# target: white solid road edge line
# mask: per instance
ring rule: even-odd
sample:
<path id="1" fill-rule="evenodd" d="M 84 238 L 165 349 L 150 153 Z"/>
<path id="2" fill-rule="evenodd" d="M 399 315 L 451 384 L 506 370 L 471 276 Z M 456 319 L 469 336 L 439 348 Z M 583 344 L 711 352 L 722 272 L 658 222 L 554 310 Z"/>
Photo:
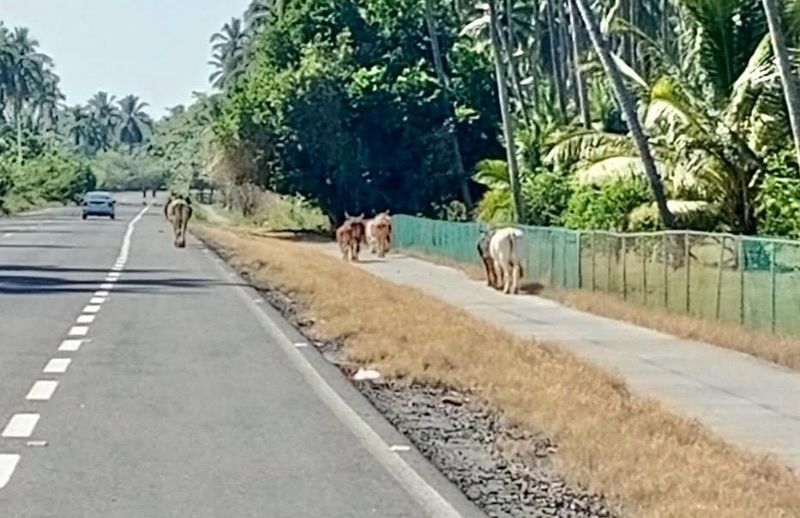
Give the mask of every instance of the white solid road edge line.
<path id="1" fill-rule="evenodd" d="M 292 363 L 305 379 L 315 393 L 347 428 L 357 437 L 377 461 L 381 463 L 428 512 L 433 518 L 461 518 L 461 514 L 433 487 L 414 470 L 406 462 L 397 452 L 390 451 L 386 443 L 341 397 L 322 377 L 278 326 L 254 303 L 243 287 L 237 286 L 236 291 L 256 317 L 268 333 L 278 338 L 279 345 Z M 217 265 L 220 269 L 225 270 L 222 265 Z"/>
<path id="2" fill-rule="evenodd" d="M 27 438 L 31 436 L 40 417 L 40 414 L 30 413 L 22 413 L 20 414 L 14 414 L 7 425 L 2 434 L 2 437 L 13 438 Z"/>
<path id="3" fill-rule="evenodd" d="M 0 489 L 4 488 L 10 480 L 18 464 L 21 457 L 17 454 L 0 454 Z"/>

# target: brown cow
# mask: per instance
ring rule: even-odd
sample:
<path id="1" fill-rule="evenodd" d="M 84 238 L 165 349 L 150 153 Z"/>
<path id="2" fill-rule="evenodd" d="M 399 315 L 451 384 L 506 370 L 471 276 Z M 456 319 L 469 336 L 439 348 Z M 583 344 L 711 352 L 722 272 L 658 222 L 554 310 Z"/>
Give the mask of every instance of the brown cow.
<path id="1" fill-rule="evenodd" d="M 366 231 L 362 213 L 359 217 L 352 217 L 345 213 L 347 219 L 336 231 L 336 238 L 343 255 L 343 260 L 358 261 L 358 256 L 361 244 L 365 242 Z"/>
<path id="2" fill-rule="evenodd" d="M 366 224 L 366 237 L 372 253 L 377 253 L 379 257 L 383 258 L 390 249 L 392 226 L 392 222 L 388 210 L 377 215 Z"/>

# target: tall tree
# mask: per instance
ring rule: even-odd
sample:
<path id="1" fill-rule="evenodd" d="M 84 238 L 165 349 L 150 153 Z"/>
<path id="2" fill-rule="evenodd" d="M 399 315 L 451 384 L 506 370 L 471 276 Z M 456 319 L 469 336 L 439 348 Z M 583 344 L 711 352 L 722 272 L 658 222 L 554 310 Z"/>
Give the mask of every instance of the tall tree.
<path id="1" fill-rule="evenodd" d="M 144 110 L 149 104 L 142 101 L 135 95 L 129 95 L 119 100 L 120 115 L 121 119 L 119 127 L 119 138 L 121 142 L 128 145 L 129 149 L 129 153 L 133 153 L 133 145 L 140 144 L 144 141 L 146 133 L 152 129 L 152 122 L 149 116 Z"/>
<path id="2" fill-rule="evenodd" d="M 596 21 L 594 13 L 584 0 L 574 0 L 579 11 L 596 53 L 610 82 L 616 98 L 621 108 L 630 132 L 639 152 L 644 169 L 649 181 L 663 225 L 668 229 L 673 227 L 673 216 L 668 208 L 662 180 L 658 173 L 648 140 L 643 131 L 637 115 L 634 101 L 623 80 L 620 72 L 612 58 Z"/>
<path id="3" fill-rule="evenodd" d="M 214 88 L 223 89 L 228 84 L 241 72 L 245 61 L 248 35 L 243 29 L 242 20 L 238 18 L 232 18 L 230 22 L 224 24 L 220 32 L 213 34 L 210 39 L 213 53 L 209 62 L 215 69 L 208 78 Z"/>
<path id="4" fill-rule="evenodd" d="M 490 36 L 494 57 L 500 109 L 501 113 L 506 150 L 510 186 L 514 205 L 514 214 L 516 222 L 522 222 L 524 215 L 524 206 L 522 198 L 514 130 L 515 124 L 509 105 L 506 72 L 502 57 L 502 47 L 498 32 L 498 19 L 495 0 L 488 0 L 490 23 Z"/>
<path id="5" fill-rule="evenodd" d="M 762 0 L 768 24 L 771 41 L 782 83 L 791 127 L 798 164 L 800 164 L 800 97 L 798 97 L 798 85 L 793 73 L 781 22 L 780 10 L 777 0 Z"/>
<path id="6" fill-rule="evenodd" d="M 469 188 L 468 180 L 463 163 L 457 132 L 454 109 L 451 96 L 450 83 L 443 62 L 433 4 L 433 0 L 425 0 L 425 18 L 431 44 L 431 48 L 435 69 L 442 93 L 443 102 L 447 105 L 446 111 L 448 115 L 447 128 L 447 136 L 453 155 L 455 172 L 461 187 L 465 203 L 469 210 L 472 210 L 473 203 Z"/>

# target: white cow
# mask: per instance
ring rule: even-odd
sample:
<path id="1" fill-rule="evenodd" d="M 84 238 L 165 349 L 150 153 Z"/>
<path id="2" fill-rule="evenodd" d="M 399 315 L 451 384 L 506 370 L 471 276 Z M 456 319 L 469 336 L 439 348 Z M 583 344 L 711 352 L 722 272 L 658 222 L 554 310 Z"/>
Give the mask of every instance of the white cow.
<path id="1" fill-rule="evenodd" d="M 494 267 L 498 283 L 502 280 L 503 292 L 507 294 L 512 293 L 516 294 L 519 293 L 519 278 L 523 275 L 519 251 L 521 244 L 521 239 L 524 234 L 521 230 L 511 227 L 505 227 L 496 230 L 491 238 L 489 246 L 489 253 L 494 263 Z"/>

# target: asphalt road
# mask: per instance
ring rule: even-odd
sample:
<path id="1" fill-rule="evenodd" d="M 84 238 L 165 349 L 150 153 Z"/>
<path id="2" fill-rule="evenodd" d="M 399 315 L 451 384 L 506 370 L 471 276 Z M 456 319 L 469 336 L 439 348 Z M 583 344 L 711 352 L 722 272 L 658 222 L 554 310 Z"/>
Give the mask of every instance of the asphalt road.
<path id="1" fill-rule="evenodd" d="M 329 366 L 274 312 L 193 237 L 184 250 L 173 249 L 171 231 L 156 205 L 143 212 L 140 193 L 118 195 L 117 221 L 101 218 L 81 221 L 78 208 L 55 209 L 0 221 L 0 517 L 357 517 L 482 516 L 415 451 L 391 446 L 408 444 Z"/>

